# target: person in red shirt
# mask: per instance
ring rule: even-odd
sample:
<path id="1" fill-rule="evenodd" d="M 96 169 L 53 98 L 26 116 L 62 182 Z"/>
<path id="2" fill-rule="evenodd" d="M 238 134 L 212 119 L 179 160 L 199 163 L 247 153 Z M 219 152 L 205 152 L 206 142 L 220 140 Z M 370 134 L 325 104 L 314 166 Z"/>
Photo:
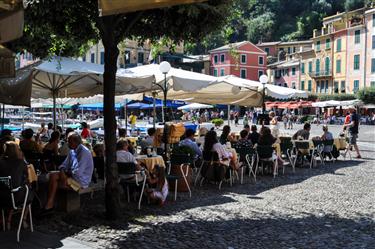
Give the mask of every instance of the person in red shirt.
<path id="1" fill-rule="evenodd" d="M 86 122 L 82 122 L 81 125 L 83 129 L 82 128 L 81 136 L 84 140 L 85 139 L 89 137 L 91 137 L 91 132 L 89 128 L 87 123 Z"/>

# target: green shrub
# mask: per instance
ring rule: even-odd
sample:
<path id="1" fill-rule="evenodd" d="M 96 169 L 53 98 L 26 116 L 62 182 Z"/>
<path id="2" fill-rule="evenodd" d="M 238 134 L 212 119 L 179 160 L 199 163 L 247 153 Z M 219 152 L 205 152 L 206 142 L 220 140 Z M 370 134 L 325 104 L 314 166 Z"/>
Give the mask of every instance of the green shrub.
<path id="1" fill-rule="evenodd" d="M 359 90 L 359 92 L 357 93 L 358 99 L 359 99 L 366 104 L 374 104 L 375 102 L 375 87 L 368 87 L 370 88 L 366 88 Z"/>
<path id="2" fill-rule="evenodd" d="M 338 101 L 352 100 L 356 99 L 356 95 L 354 94 L 328 94 L 326 95 L 322 95 L 318 96 L 318 100 L 321 101 L 335 100 Z"/>
<path id="3" fill-rule="evenodd" d="M 222 119 L 213 119 L 212 122 L 216 127 L 219 127 L 224 124 L 224 120 Z"/>

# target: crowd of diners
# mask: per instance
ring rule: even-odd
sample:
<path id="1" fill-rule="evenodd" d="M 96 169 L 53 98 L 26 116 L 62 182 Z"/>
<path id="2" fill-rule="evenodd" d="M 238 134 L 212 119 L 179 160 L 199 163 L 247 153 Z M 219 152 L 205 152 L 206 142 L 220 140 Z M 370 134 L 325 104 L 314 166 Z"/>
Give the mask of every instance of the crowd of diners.
<path id="1" fill-rule="evenodd" d="M 48 198 L 43 205 L 42 215 L 53 212 L 55 203 L 57 190 L 60 188 L 78 191 L 89 186 L 94 177 L 104 179 L 104 145 L 100 143 L 93 145 L 85 141 L 84 137 L 90 137 L 89 127 L 84 126 L 81 134 L 69 128 L 63 133 L 49 124 L 46 129 L 43 123 L 37 133 L 30 129 L 23 130 L 20 138 L 16 138 L 10 130 L 3 129 L 0 136 L 0 176 L 12 176 L 13 188 L 27 183 L 32 188 L 30 173 L 30 164 L 37 155 L 42 162 L 41 166 L 33 169 L 38 175 L 46 174 L 48 181 L 46 189 Z M 237 135 L 232 132 L 230 126 L 224 126 L 220 137 L 215 130 L 200 129 L 197 137 L 194 130 L 187 129 L 184 136 L 179 142 L 180 146 L 190 147 L 194 152 L 196 160 L 201 160 L 204 152 L 216 152 L 221 162 L 229 167 L 234 171 L 239 171 L 240 165 L 236 151 L 230 148 L 229 144 L 236 144 L 236 148 L 253 148 L 258 145 L 271 146 L 278 142 L 280 134 L 277 119 L 274 114 L 270 113 L 271 122 L 269 127 L 262 125 L 259 132 L 256 125 L 245 125 L 243 130 Z M 146 154 L 147 148 L 153 147 L 158 149 L 158 154 L 163 153 L 164 145 L 161 140 L 162 136 L 153 127 L 147 130 L 147 136 L 138 142 L 139 148 L 133 146 L 126 136 L 125 129 L 119 129 L 116 150 L 117 162 L 128 163 L 134 163 L 139 171 L 145 169 L 144 165 L 137 161 L 137 154 Z M 164 167 L 155 166 L 152 172 L 144 171 L 149 186 L 146 191 L 150 199 L 159 204 L 163 205 L 168 195 L 168 184 Z M 349 131 L 349 142 L 356 150 L 360 159 L 360 155 L 356 141 L 358 134 L 358 117 L 354 111 L 343 129 Z M 309 140 L 311 124 L 307 123 L 291 137 L 295 140 L 302 139 Z M 328 130 L 328 126 L 323 126 L 323 132 L 319 139 L 326 140 L 333 140 L 333 134 Z M 22 196 L 23 190 L 16 194 L 16 202 L 22 202 L 24 197 Z M 12 211 L 7 214 L 7 226 L 11 223 Z M 94 161 L 99 158 L 103 160 L 101 166 L 95 165 Z M 279 165 L 284 165 L 283 159 L 278 155 Z M 29 196 L 30 202 L 33 198 L 33 190 Z M 42 138 L 49 138 L 45 143 Z M 26 220 L 23 225 L 27 226 Z"/>

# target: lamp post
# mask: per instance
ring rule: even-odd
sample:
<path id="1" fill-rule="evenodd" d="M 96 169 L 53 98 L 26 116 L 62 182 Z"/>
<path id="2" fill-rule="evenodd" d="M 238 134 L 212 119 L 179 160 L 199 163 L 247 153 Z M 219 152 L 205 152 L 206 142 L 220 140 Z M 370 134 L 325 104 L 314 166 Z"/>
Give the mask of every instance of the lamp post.
<path id="1" fill-rule="evenodd" d="M 164 87 L 162 87 L 163 92 L 164 96 L 163 107 L 162 113 L 163 117 L 163 121 L 164 125 L 166 121 L 166 113 L 165 113 L 167 102 L 167 93 L 168 89 L 167 86 L 167 81 L 166 76 L 169 71 L 170 71 L 171 67 L 170 63 L 166 61 L 164 61 L 160 63 L 159 69 L 164 75 Z"/>
<path id="2" fill-rule="evenodd" d="M 266 74 L 262 74 L 264 75 L 261 75 L 259 79 L 260 83 L 262 83 L 263 87 L 262 102 L 262 114 L 265 114 L 265 93 L 266 85 L 268 82 L 268 76 Z"/>

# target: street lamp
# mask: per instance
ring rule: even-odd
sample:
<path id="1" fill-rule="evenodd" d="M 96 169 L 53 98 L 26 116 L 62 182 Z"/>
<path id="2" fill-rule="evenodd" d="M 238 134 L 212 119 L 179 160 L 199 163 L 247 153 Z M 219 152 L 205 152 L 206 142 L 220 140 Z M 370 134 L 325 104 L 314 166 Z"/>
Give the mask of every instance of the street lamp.
<path id="1" fill-rule="evenodd" d="M 268 82 L 268 76 L 266 74 L 262 74 L 264 75 L 261 75 L 259 79 L 260 83 L 262 83 L 263 87 L 262 102 L 262 114 L 265 114 L 265 93 L 266 85 Z"/>
<path id="2" fill-rule="evenodd" d="M 170 63 L 166 61 L 162 61 L 159 66 L 159 70 L 164 74 L 164 87 L 162 87 L 163 92 L 164 96 L 163 111 L 162 110 L 163 120 L 164 125 L 166 121 L 166 116 L 165 118 L 166 113 L 165 113 L 167 102 L 167 92 L 168 90 L 167 85 L 167 81 L 166 76 L 169 71 L 170 71 L 171 67 Z"/>

